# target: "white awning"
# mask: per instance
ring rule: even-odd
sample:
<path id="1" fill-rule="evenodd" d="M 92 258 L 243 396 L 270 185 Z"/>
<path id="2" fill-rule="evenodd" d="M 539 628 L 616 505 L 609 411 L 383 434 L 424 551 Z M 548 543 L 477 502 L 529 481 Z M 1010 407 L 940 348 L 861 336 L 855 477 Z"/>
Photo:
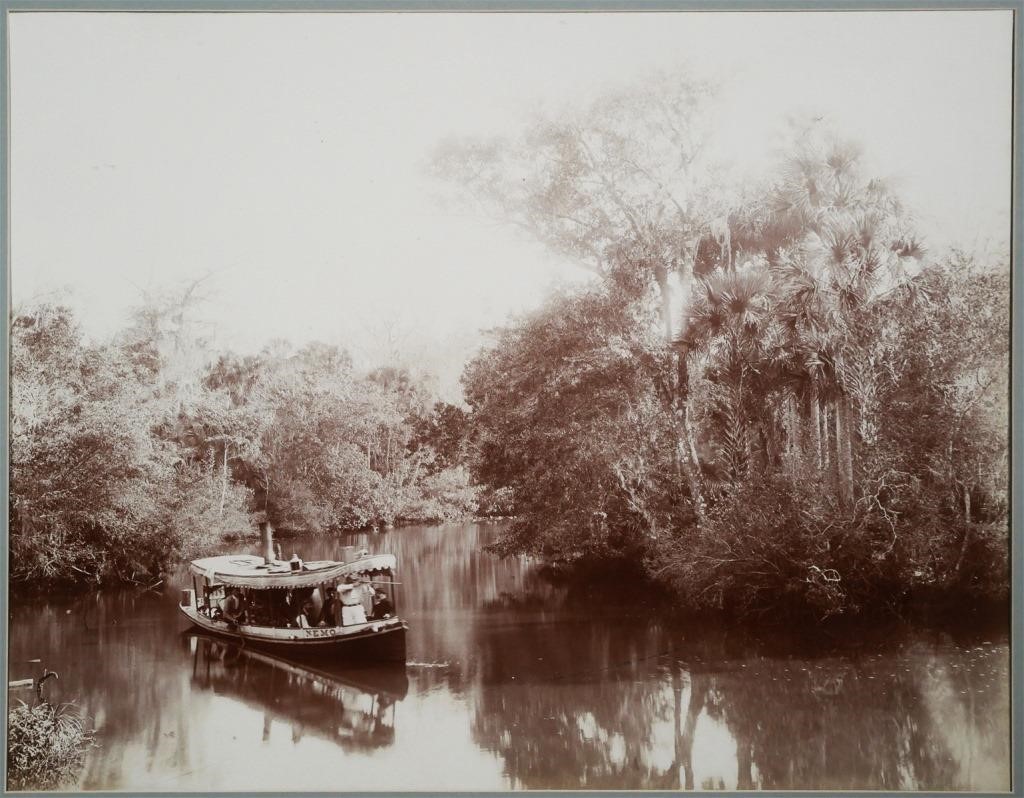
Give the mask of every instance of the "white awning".
<path id="1" fill-rule="evenodd" d="M 258 589 L 290 589 L 315 586 L 324 583 L 340 582 L 347 577 L 387 570 L 394 572 L 398 563 L 394 554 L 376 554 L 362 557 L 352 562 L 320 561 L 304 562 L 302 570 L 293 571 L 288 561 L 278 561 L 267 564 L 262 557 L 251 555 L 227 555 L 194 560 L 190 566 L 190 571 L 195 575 L 230 586 Z"/>

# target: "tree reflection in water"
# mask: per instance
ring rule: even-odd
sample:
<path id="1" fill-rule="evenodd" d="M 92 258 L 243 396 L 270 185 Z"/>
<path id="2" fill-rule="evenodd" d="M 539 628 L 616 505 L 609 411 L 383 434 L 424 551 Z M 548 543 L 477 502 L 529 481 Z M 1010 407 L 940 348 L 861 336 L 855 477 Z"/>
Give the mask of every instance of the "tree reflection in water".
<path id="1" fill-rule="evenodd" d="M 779 789 L 1006 789 L 1010 763 L 1005 718 L 1008 658 L 1005 646 L 962 649 L 936 641 L 918 640 L 881 653 L 782 658 L 762 655 L 757 641 L 734 642 L 719 632 L 684 633 L 645 619 L 608 618 L 571 625 L 536 622 L 496 630 L 486 626 L 476 631 L 481 657 L 481 689 L 477 690 L 472 732 L 478 744 L 502 756 L 511 783 L 524 788 Z"/>

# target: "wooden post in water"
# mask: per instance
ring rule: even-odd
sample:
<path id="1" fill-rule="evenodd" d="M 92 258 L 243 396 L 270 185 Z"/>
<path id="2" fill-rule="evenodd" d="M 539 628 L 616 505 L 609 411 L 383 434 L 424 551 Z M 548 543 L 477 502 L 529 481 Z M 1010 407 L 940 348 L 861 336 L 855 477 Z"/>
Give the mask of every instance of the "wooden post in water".
<path id="1" fill-rule="evenodd" d="M 259 523 L 261 539 L 261 544 L 262 548 L 261 553 L 266 563 L 271 563 L 276 559 L 273 544 L 273 532 L 268 520 Z"/>

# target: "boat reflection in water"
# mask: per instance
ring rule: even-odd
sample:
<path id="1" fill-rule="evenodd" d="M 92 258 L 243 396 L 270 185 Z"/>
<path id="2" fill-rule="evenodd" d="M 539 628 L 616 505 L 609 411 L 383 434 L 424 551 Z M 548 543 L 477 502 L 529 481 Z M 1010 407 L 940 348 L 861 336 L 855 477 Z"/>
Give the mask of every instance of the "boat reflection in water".
<path id="1" fill-rule="evenodd" d="M 329 664 L 313 667 L 247 648 L 232 641 L 193 632 L 181 635 L 192 652 L 192 683 L 194 687 L 237 700 L 264 713 L 264 741 L 270 737 L 272 721 L 285 722 L 291 726 L 294 741 L 309 733 L 328 740 L 345 750 L 364 751 L 390 746 L 395 738 L 395 707 L 408 693 L 408 681 L 404 666 L 367 669 L 345 669 Z"/>

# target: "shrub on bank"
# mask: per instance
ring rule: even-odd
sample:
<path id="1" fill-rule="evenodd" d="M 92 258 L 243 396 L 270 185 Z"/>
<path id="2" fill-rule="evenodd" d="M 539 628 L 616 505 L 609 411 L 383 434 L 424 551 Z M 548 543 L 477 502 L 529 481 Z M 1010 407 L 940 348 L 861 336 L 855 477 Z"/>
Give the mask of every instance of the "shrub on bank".
<path id="1" fill-rule="evenodd" d="M 444 469 L 426 477 L 419 486 L 418 495 L 405 506 L 400 513 L 401 521 L 427 523 L 450 521 L 473 516 L 478 508 L 478 489 L 471 482 L 470 476 L 464 467 L 459 466 Z"/>
<path id="2" fill-rule="evenodd" d="M 19 701 L 8 709 L 7 788 L 14 791 L 25 790 L 50 790 L 66 788 L 76 781 L 81 771 L 87 749 L 93 744 L 93 737 L 84 718 L 69 706 L 55 707 L 45 702 L 33 707 Z"/>
<path id="3" fill-rule="evenodd" d="M 882 492 L 871 492 L 880 480 L 864 481 L 860 499 L 843 506 L 821 483 L 777 476 L 742 485 L 711 508 L 706 525 L 688 529 L 665 546 L 654 546 L 648 561 L 650 574 L 674 588 L 689 608 L 722 611 L 741 618 L 811 616 L 818 618 L 905 607 L 916 601 L 956 596 L 984 601 L 1004 599 L 1008 582 L 1006 523 L 969 524 L 953 514 L 939 511 L 936 498 L 907 484 Z"/>

